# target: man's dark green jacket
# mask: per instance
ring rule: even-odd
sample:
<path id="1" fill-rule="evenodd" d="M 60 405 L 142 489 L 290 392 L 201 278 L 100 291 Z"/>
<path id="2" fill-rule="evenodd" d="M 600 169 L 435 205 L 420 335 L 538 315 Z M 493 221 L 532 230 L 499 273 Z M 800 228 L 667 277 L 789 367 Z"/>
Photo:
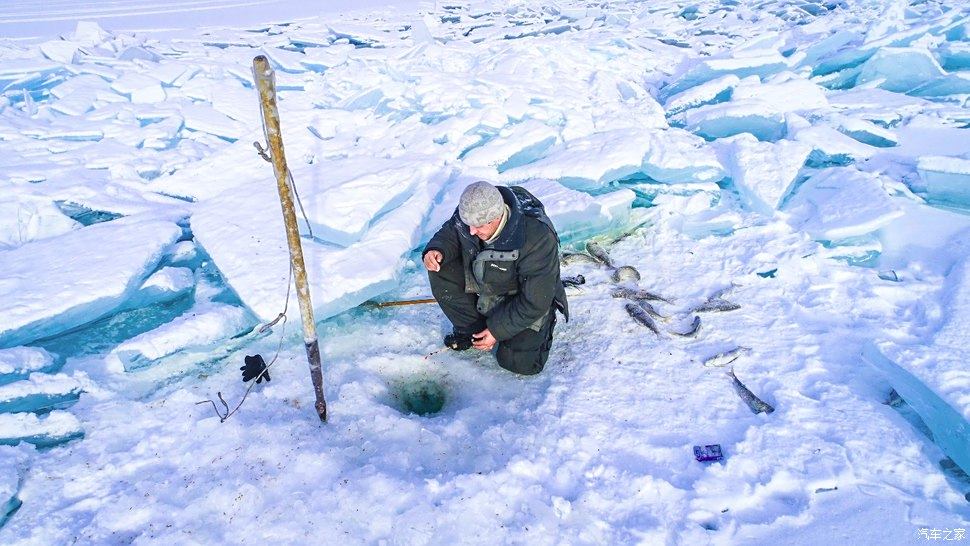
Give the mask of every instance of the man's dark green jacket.
<path id="1" fill-rule="evenodd" d="M 486 316 L 486 323 L 493 336 L 500 341 L 509 339 L 528 328 L 539 330 L 548 314 L 558 308 L 568 322 L 568 306 L 560 276 L 559 253 L 559 238 L 540 201 L 524 188 L 499 186 L 499 190 L 509 208 L 509 218 L 496 240 L 487 245 L 476 236 L 470 234 L 469 228 L 460 218 L 457 210 L 442 226 L 425 247 L 424 253 L 438 249 L 443 255 L 443 261 L 462 259 L 465 275 L 465 291 L 479 295 L 479 312 Z"/>

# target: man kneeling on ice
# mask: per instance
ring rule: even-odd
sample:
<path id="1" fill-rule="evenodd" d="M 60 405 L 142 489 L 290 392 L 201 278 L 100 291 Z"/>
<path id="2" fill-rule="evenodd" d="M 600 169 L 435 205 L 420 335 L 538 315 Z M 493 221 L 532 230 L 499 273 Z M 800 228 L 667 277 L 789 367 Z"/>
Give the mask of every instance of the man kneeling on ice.
<path id="1" fill-rule="evenodd" d="M 443 312 L 453 325 L 453 332 L 445 337 L 445 344 L 456 350 L 469 349 L 490 350 L 497 344 L 496 357 L 500 366 L 512 372 L 527 375 L 537 374 L 543 369 L 551 347 L 557 308 L 568 321 L 568 309 L 559 269 L 558 236 L 540 201 L 522 187 L 497 187 L 480 180 L 468 186 L 463 192 L 454 215 L 440 228 L 424 249 L 423 262 L 428 271 L 432 293 Z"/>

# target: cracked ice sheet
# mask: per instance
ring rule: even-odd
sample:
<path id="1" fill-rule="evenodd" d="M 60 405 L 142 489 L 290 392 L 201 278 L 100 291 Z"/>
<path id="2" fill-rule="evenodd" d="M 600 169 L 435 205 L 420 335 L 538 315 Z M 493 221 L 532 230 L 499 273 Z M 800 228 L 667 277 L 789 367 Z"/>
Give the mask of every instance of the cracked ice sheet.
<path id="1" fill-rule="evenodd" d="M 275 204 L 279 199 L 276 186 L 259 180 L 243 184 L 195 207 L 192 212 L 191 225 L 197 241 L 204 247 L 241 300 L 263 321 L 272 320 L 284 308 L 290 261 L 282 215 Z M 302 244 L 316 320 L 322 320 L 352 307 L 395 286 L 406 256 L 417 246 L 428 208 L 445 185 L 446 177 L 434 176 L 417 183 L 412 194 L 404 202 L 375 221 L 363 237 L 346 248 L 340 248 L 303 238 Z M 297 309 L 295 290 L 290 292 L 290 309 Z M 273 203 L 271 212 L 267 212 L 267 203 Z"/>
<path id="2" fill-rule="evenodd" d="M 34 372 L 48 371 L 55 366 L 55 357 L 42 348 L 34 347 L 14 347 L 0 350 L 0 384 L 24 378 Z"/>
<path id="3" fill-rule="evenodd" d="M 812 148 L 806 144 L 784 140 L 774 143 L 761 142 L 749 134 L 743 134 L 733 138 L 721 140 L 717 143 L 721 150 L 722 162 L 728 169 L 729 174 L 745 205 L 762 214 L 771 216 L 781 203 Z"/>
<path id="4" fill-rule="evenodd" d="M 783 209 L 790 214 L 789 223 L 804 231 L 817 240 L 837 241 L 870 233 L 886 225 L 896 218 L 904 214 L 898 205 L 894 203 L 884 188 L 882 176 L 860 172 L 852 168 L 823 169 L 803 183 Z"/>
<path id="5" fill-rule="evenodd" d="M 76 377 L 61 373 L 54 374 L 44 373 L 32 373 L 28 378 L 0 386 L 0 411 L 38 411 L 44 409 L 51 409 L 50 405 L 31 403 L 30 399 L 35 398 L 62 399 L 66 398 L 76 400 L 89 383 L 83 375 Z"/>
<path id="6" fill-rule="evenodd" d="M 29 242 L 64 234 L 79 228 L 81 224 L 64 215 L 52 200 L 28 195 L 19 195 L 9 190 L 5 193 L 13 193 L 16 199 L 0 198 L 0 251 L 11 249 Z"/>
<path id="7" fill-rule="evenodd" d="M 442 161 L 430 157 L 408 156 L 407 159 L 357 158 L 333 161 L 324 160 L 294 170 L 294 178 L 301 181 L 300 198 L 313 232 L 314 237 L 346 247 L 361 239 L 369 229 L 374 219 L 395 208 L 408 199 L 419 185 L 430 184 L 439 186 L 450 174 Z"/>
<path id="8" fill-rule="evenodd" d="M 724 172 L 712 149 L 700 139 L 680 129 L 672 128 L 667 130 L 620 129 L 599 133 L 569 141 L 560 149 L 535 162 L 501 173 L 499 180 L 511 183 L 537 178 L 557 180 L 562 184 L 573 189 L 588 190 L 600 188 L 611 182 L 642 172 L 660 182 L 700 182 L 717 180 L 723 177 Z"/>
<path id="9" fill-rule="evenodd" d="M 949 242 L 955 250 L 962 250 L 965 258 L 953 268 L 947 276 L 943 300 L 948 312 L 947 317 L 934 338 L 934 343 L 942 349 L 938 352 L 943 356 L 939 360 L 929 359 L 923 362 L 925 370 L 914 371 L 933 391 L 937 393 L 960 413 L 970 423 L 970 370 L 966 365 L 970 352 L 966 345 L 967 332 L 970 327 L 970 241 L 970 229 L 966 229 Z M 970 433 L 970 424 L 965 428 Z"/>
<path id="10" fill-rule="evenodd" d="M 182 230 L 173 221 L 140 217 L 128 217 L 79 229 L 63 235 L 29 243 L 15 249 L 0 252 L 0 270 L 5 274 L 0 280 L 0 300 L 5 302 L 5 315 L 0 327 L 0 347 L 8 347 L 54 335 L 105 316 L 118 307 L 137 290 L 144 278 L 164 256 L 166 248 L 181 236 Z"/>
<path id="11" fill-rule="evenodd" d="M 253 326 L 253 317 L 244 309 L 236 306 L 213 302 L 202 302 L 195 305 L 182 315 L 155 329 L 138 335 L 117 345 L 106 358 L 109 368 L 115 372 L 129 371 L 149 365 L 153 361 L 185 349 L 210 346 L 218 342 L 244 333 Z"/>
<path id="12" fill-rule="evenodd" d="M 14 445 L 22 441 L 44 447 L 78 437 L 83 434 L 80 421 L 73 415 L 65 411 L 56 410 L 41 416 L 30 413 L 6 413 L 0 414 L 0 445 Z"/>

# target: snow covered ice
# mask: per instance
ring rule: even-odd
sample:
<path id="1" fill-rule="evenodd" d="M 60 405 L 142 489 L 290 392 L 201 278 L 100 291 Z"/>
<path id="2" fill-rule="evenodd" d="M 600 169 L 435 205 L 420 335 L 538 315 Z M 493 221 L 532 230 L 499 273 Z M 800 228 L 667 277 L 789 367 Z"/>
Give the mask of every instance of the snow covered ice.
<path id="1" fill-rule="evenodd" d="M 81 3 L 0 4 L 0 528 L 0 543 L 259 543 L 818 544 L 846 538 L 862 543 L 917 544 L 921 530 L 970 528 L 970 342 L 970 137 L 970 12 L 962 2 L 787 1 L 725 2 L 366 2 L 211 2 L 172 6 L 146 0 Z M 547 370 L 527 380 L 502 371 L 487 353 L 438 351 L 450 326 L 435 305 L 375 308 L 366 302 L 428 298 L 430 290 L 417 252 L 453 211 L 463 186 L 478 179 L 524 186 L 543 201 L 569 253 L 594 240 L 641 278 L 624 282 L 658 294 L 659 338 L 628 317 L 611 269 L 578 259 L 563 261 L 563 274 L 587 278 L 570 296 L 571 321 L 559 324 Z M 266 55 L 275 72 L 285 152 L 299 198 L 297 212 L 322 353 L 330 421 L 322 425 L 315 414 L 273 167 L 252 146 L 264 139 L 251 67 L 256 55 Z M 733 372 L 775 412 L 752 415 L 723 370 L 704 361 L 741 347 Z M 220 395 L 232 409 L 247 393 L 238 373 L 246 355 L 271 361 L 272 381 L 255 385 L 238 411 L 222 423 Z M 693 309 L 715 296 L 741 308 L 703 314 L 696 337 L 665 335 L 694 323 Z M 699 464 L 691 448 L 720 443 L 724 460 Z M 414 405 L 414 394 L 432 393 L 438 412 Z"/>

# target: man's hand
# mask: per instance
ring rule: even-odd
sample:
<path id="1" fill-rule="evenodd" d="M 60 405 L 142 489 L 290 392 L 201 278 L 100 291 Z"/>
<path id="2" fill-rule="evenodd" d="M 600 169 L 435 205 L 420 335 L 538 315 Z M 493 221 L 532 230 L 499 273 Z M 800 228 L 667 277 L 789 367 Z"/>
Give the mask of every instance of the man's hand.
<path id="1" fill-rule="evenodd" d="M 480 350 L 491 350 L 497 342 L 496 338 L 491 333 L 487 327 L 486 329 L 473 336 L 473 347 Z"/>
<path id="2" fill-rule="evenodd" d="M 435 272 L 440 271 L 440 265 L 443 259 L 443 254 L 439 251 L 435 250 L 431 250 L 424 255 L 423 262 L 427 270 Z"/>

